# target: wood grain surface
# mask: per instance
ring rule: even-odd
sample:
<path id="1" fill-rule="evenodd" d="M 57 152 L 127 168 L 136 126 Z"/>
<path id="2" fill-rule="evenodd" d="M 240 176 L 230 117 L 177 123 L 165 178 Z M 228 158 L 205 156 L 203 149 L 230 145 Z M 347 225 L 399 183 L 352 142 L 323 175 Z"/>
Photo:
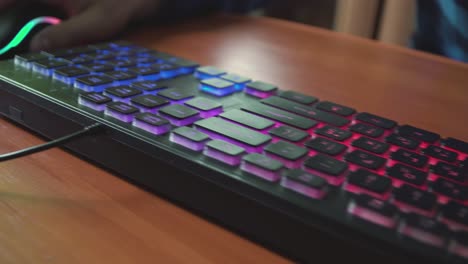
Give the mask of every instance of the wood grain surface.
<path id="1" fill-rule="evenodd" d="M 16 160 L 0 163 L 0 263 L 244 263 L 287 263 L 285 259 L 267 250 L 136 187 L 61 150 L 55 149 Z M 372 42 L 303 25 L 270 19 L 217 16 L 163 28 L 143 28 L 130 33 L 129 40 L 206 64 L 216 65 L 229 71 L 278 84 L 281 88 L 296 90 L 371 112 L 468 141 L 468 66 L 447 59 Z M 0 120 L 0 153 L 39 144 L 41 140 L 6 120 Z"/>

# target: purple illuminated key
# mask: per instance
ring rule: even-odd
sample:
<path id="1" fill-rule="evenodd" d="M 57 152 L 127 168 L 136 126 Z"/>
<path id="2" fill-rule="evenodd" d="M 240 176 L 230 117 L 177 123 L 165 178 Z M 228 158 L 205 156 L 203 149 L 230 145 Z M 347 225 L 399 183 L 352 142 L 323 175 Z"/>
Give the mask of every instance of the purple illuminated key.
<path id="1" fill-rule="evenodd" d="M 186 105 L 195 109 L 199 111 L 202 118 L 207 118 L 215 116 L 223 112 L 223 108 L 221 104 L 217 102 L 206 98 L 201 97 L 197 97 L 185 102 L 185 106 Z"/>
<path id="2" fill-rule="evenodd" d="M 167 88 L 167 86 L 155 81 L 142 81 L 140 82 L 135 82 L 131 84 L 131 87 L 141 90 L 145 93 L 154 93 L 156 92 Z"/>
<path id="3" fill-rule="evenodd" d="M 281 173 L 283 169 L 283 165 L 278 161 L 257 153 L 253 153 L 247 155 L 243 157 L 241 168 L 244 172 L 257 176 L 269 181 L 273 182 L 278 181 L 281 177 Z"/>
<path id="4" fill-rule="evenodd" d="M 204 154 L 207 156 L 227 164 L 232 166 L 236 166 L 241 163 L 242 157 L 246 153 L 244 149 L 238 146 L 225 141 L 219 140 L 214 140 L 207 143 L 205 147 Z"/>
<path id="5" fill-rule="evenodd" d="M 282 186 L 288 189 L 315 199 L 322 199 L 325 195 L 328 189 L 326 180 L 322 178 L 298 169 L 292 169 L 294 170 L 289 170 L 283 173 L 283 177 L 281 183 Z"/>
<path id="6" fill-rule="evenodd" d="M 89 72 L 83 69 L 76 67 L 73 66 L 69 67 L 63 67 L 58 69 L 53 72 L 53 78 L 67 84 L 73 84 L 75 80 L 77 77 L 85 75 L 89 73 Z"/>
<path id="7" fill-rule="evenodd" d="M 106 104 L 112 101 L 112 99 L 106 96 L 99 93 L 91 92 L 90 93 L 86 93 L 80 94 L 78 101 L 80 105 L 82 105 L 95 110 L 98 111 L 104 111 L 106 108 Z"/>
<path id="8" fill-rule="evenodd" d="M 124 85 L 122 86 L 118 86 L 105 89 L 104 92 L 105 95 L 110 97 L 111 98 L 115 101 L 120 101 L 126 103 L 130 103 L 130 99 L 134 96 L 139 95 L 142 93 L 140 90 Z"/>
<path id="9" fill-rule="evenodd" d="M 255 97 L 262 98 L 267 98 L 275 94 L 278 89 L 278 87 L 274 85 L 267 83 L 259 81 L 257 81 L 246 84 L 245 93 Z"/>
<path id="10" fill-rule="evenodd" d="M 204 149 L 205 145 L 210 139 L 207 135 L 201 132 L 189 127 L 181 127 L 174 129 L 171 133 L 170 137 L 170 141 L 183 146 L 194 151 L 200 152 Z"/>
<path id="11" fill-rule="evenodd" d="M 150 113 L 140 113 L 135 115 L 135 117 L 133 121 L 133 126 L 134 126 L 147 131 L 153 134 L 157 135 L 161 135 L 166 133 L 170 130 L 171 126 L 169 121 L 154 114 Z"/>
<path id="12" fill-rule="evenodd" d="M 274 123 L 270 120 L 239 110 L 235 109 L 221 114 L 220 115 L 221 118 L 237 123 L 250 128 L 262 131 L 267 129 L 273 127 Z"/>
<path id="13" fill-rule="evenodd" d="M 32 70 L 47 76 L 51 76 L 53 72 L 53 68 L 54 69 L 62 67 L 69 65 L 70 64 L 62 60 L 52 59 L 48 59 L 50 60 L 42 60 L 34 62 L 32 66 Z"/>
<path id="14" fill-rule="evenodd" d="M 403 220 L 399 228 L 399 232 L 406 236 L 421 242 L 427 244 L 437 247 L 444 247 L 446 238 L 449 233 L 449 231 L 446 225 L 434 219 L 412 213 L 405 215 L 403 215 Z"/>
<path id="15" fill-rule="evenodd" d="M 189 125 L 195 122 L 200 119 L 200 117 L 199 112 L 193 109 L 183 105 L 174 104 L 169 106 L 164 107 L 159 110 L 160 115 L 164 117 L 170 121 L 173 125 L 178 126 L 184 126 Z"/>
<path id="16" fill-rule="evenodd" d="M 283 141 L 278 141 L 278 142 L 267 145 L 264 149 L 266 155 L 279 161 L 283 163 L 286 167 L 291 168 L 298 168 L 302 165 L 302 161 L 304 157 L 308 154 L 308 149 L 300 147 L 294 144 Z"/>
<path id="17" fill-rule="evenodd" d="M 216 78 L 212 78 L 210 79 L 206 79 L 201 81 L 200 84 L 200 90 L 206 93 L 220 97 L 229 95 L 237 91 L 236 90 L 234 83 L 222 79 Z"/>
<path id="18" fill-rule="evenodd" d="M 235 84 L 236 91 L 240 91 L 244 89 L 246 84 L 252 81 L 251 80 L 251 79 L 241 76 L 234 74 L 225 74 L 220 77 L 225 80 L 226 80 Z"/>
<path id="19" fill-rule="evenodd" d="M 164 106 L 169 105 L 170 102 L 166 99 L 161 97 L 149 94 L 145 95 L 142 95 L 131 98 L 131 104 L 137 107 L 144 112 L 151 112 L 156 113 L 157 110 Z"/>
<path id="20" fill-rule="evenodd" d="M 396 224 L 397 214 L 397 207 L 389 203 L 365 194 L 360 195 L 355 197 L 350 203 L 348 207 L 348 212 L 353 215 L 365 220 L 373 223 L 379 225 L 389 228 L 394 228 Z"/>
<path id="21" fill-rule="evenodd" d="M 139 112 L 138 109 L 130 105 L 120 102 L 114 102 L 108 104 L 106 110 L 105 109 L 105 114 L 112 117 L 120 120 L 124 122 L 129 123 L 133 121 L 134 115 L 135 114 Z"/>
<path id="22" fill-rule="evenodd" d="M 87 75 L 89 76 L 80 77 L 76 78 L 74 86 L 79 89 L 81 89 L 90 92 L 100 92 L 102 91 L 106 88 L 112 85 L 113 81 L 114 80 L 110 78 L 105 76 L 97 75 Z"/>

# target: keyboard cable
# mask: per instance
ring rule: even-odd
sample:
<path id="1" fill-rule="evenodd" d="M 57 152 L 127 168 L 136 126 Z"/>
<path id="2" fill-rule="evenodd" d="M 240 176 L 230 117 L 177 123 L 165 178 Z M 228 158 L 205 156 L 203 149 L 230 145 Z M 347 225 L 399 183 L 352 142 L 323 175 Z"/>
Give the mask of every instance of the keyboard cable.
<path id="1" fill-rule="evenodd" d="M 32 154 L 47 150 L 52 148 L 60 146 L 74 139 L 88 135 L 94 134 L 102 130 L 102 125 L 99 123 L 95 123 L 85 127 L 83 129 L 48 142 L 43 144 L 38 145 L 31 147 L 16 151 L 0 155 L 0 162 L 22 157 Z"/>

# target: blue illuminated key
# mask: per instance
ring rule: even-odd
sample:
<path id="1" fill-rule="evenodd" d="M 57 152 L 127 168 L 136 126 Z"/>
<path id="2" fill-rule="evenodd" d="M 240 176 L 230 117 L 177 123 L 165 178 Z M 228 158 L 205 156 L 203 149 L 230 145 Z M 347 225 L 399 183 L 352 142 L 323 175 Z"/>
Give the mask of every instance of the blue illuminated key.
<path id="1" fill-rule="evenodd" d="M 251 79 L 241 76 L 233 74 L 225 74 L 220 77 L 221 78 L 227 81 L 234 83 L 237 91 L 242 91 L 247 83 L 251 82 Z"/>
<path id="2" fill-rule="evenodd" d="M 212 66 L 205 66 L 197 69 L 195 73 L 195 77 L 202 80 L 203 79 L 208 79 L 212 78 L 219 77 L 225 74 L 226 72 L 222 70 Z"/>
<path id="3" fill-rule="evenodd" d="M 89 71 L 97 73 L 111 71 L 115 70 L 114 69 L 114 67 L 110 65 L 103 63 L 89 63 L 87 64 L 83 64 L 80 66 Z"/>
<path id="4" fill-rule="evenodd" d="M 107 104 L 107 105 L 106 111 L 105 109 L 105 114 L 112 117 L 120 120 L 124 122 L 128 123 L 132 122 L 135 114 L 139 112 L 137 108 L 122 102 L 114 102 Z"/>
<path id="5" fill-rule="evenodd" d="M 105 89 L 104 93 L 105 95 L 110 97 L 111 98 L 115 101 L 119 101 L 127 103 L 131 103 L 130 102 L 131 97 L 142 94 L 140 90 L 133 88 L 129 86 L 124 85 L 122 86 L 118 86 Z"/>
<path id="6" fill-rule="evenodd" d="M 99 93 L 91 92 L 87 93 L 84 93 L 80 94 L 78 101 L 80 105 L 82 105 L 100 112 L 105 110 L 106 108 L 106 104 L 113 101 L 112 100 L 111 98 L 106 96 Z"/>
<path id="7" fill-rule="evenodd" d="M 168 63 L 163 63 L 159 64 L 155 64 L 151 65 L 151 67 L 161 72 L 160 73 L 161 78 L 166 79 L 174 78 L 175 77 L 179 75 L 179 67 L 176 65 Z"/>
<path id="8" fill-rule="evenodd" d="M 87 75 L 89 76 L 80 77 L 76 78 L 74 85 L 74 87 L 75 87 L 82 90 L 90 92 L 94 91 L 95 92 L 100 92 L 102 91 L 113 84 L 113 79 L 110 78 L 105 76 L 97 75 Z"/>
<path id="9" fill-rule="evenodd" d="M 221 104 L 215 101 L 205 98 L 201 97 L 197 97 L 185 102 L 185 106 L 186 105 L 195 109 L 199 111 L 202 118 L 207 118 L 215 116 L 223 112 L 223 108 Z"/>
<path id="10" fill-rule="evenodd" d="M 179 74 L 190 74 L 194 72 L 197 67 L 199 67 L 199 64 L 195 62 L 180 58 L 173 58 L 169 61 L 173 64 L 179 67 Z"/>
<path id="11" fill-rule="evenodd" d="M 136 66 L 138 62 L 136 60 L 126 59 L 119 59 L 121 60 L 116 60 L 106 61 L 106 63 L 115 67 L 116 68 L 125 68 L 134 67 Z"/>
<path id="12" fill-rule="evenodd" d="M 120 83 L 121 84 L 128 84 L 133 81 L 137 78 L 137 75 L 131 72 L 125 71 L 112 71 L 108 72 L 105 72 L 104 75 Z"/>
<path id="13" fill-rule="evenodd" d="M 42 60 L 34 62 L 32 66 L 32 70 L 39 73 L 47 76 L 51 76 L 53 72 L 53 70 L 62 67 L 69 65 L 70 64 L 62 60 L 50 59 L 48 60 Z"/>
<path id="14" fill-rule="evenodd" d="M 81 64 L 93 62 L 94 58 L 94 57 L 85 54 L 83 55 L 75 55 L 67 57 L 64 57 L 63 60 L 71 64 Z"/>
<path id="15" fill-rule="evenodd" d="M 245 93 L 255 97 L 262 98 L 267 98 L 275 94 L 278 89 L 278 87 L 272 84 L 267 83 L 259 81 L 257 81 L 246 84 Z"/>
<path id="16" fill-rule="evenodd" d="M 152 67 L 138 67 L 134 68 L 130 68 L 129 71 L 139 76 L 140 79 L 148 80 L 152 81 L 157 80 L 161 78 L 160 74 L 160 70 Z"/>
<path id="17" fill-rule="evenodd" d="M 136 114 L 133 120 L 133 126 L 137 127 L 144 130 L 156 135 L 161 135 L 166 133 L 170 131 L 171 126 L 169 121 L 157 115 L 150 113 L 140 113 Z"/>
<path id="18" fill-rule="evenodd" d="M 29 69 L 32 67 L 32 63 L 37 61 L 42 60 L 48 59 L 48 56 L 44 54 L 40 53 L 26 53 L 28 54 L 23 54 L 15 55 L 14 61 L 15 65 L 18 65 L 23 67 Z"/>
<path id="19" fill-rule="evenodd" d="M 142 90 L 144 94 L 153 94 L 160 90 L 168 88 L 167 87 L 167 86 L 158 82 L 154 81 L 142 81 L 140 82 L 135 82 L 131 84 L 131 87 Z"/>
<path id="20" fill-rule="evenodd" d="M 67 84 L 73 84 L 76 78 L 90 73 L 86 70 L 73 66 L 69 67 L 66 67 L 60 68 L 54 71 L 53 76 L 54 79 L 58 80 Z"/>
<path id="21" fill-rule="evenodd" d="M 222 79 L 216 78 L 212 78 L 210 79 L 206 79 L 201 81 L 200 86 L 200 90 L 202 91 L 213 95 L 222 97 L 223 96 L 229 95 L 235 92 L 236 92 L 235 84 L 231 82 Z"/>

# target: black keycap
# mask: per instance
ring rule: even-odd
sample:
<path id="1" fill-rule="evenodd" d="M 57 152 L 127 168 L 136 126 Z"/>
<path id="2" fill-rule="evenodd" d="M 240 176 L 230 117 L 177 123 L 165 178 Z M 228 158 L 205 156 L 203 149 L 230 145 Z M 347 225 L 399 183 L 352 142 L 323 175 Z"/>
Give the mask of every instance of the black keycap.
<path id="1" fill-rule="evenodd" d="M 460 167 L 467 171 L 468 171 L 468 158 L 464 160 L 465 161 L 460 162 Z"/>
<path id="2" fill-rule="evenodd" d="M 392 185 L 392 181 L 390 179 L 380 175 L 376 174 L 364 169 L 359 169 L 351 173 L 348 177 L 348 183 L 359 187 L 378 194 L 384 194 L 389 191 Z"/>
<path id="3" fill-rule="evenodd" d="M 87 75 L 89 76 L 78 77 L 75 81 L 89 86 L 98 86 L 112 83 L 113 81 L 114 80 L 110 78 L 105 76 L 95 75 Z"/>
<path id="4" fill-rule="evenodd" d="M 193 109 L 183 105 L 175 104 L 173 105 L 167 106 L 160 109 L 158 113 L 163 114 L 176 119 L 186 119 L 192 117 L 193 117 L 199 114 L 199 112 Z"/>
<path id="5" fill-rule="evenodd" d="M 142 91 L 149 92 L 161 90 L 167 88 L 167 86 L 158 82 L 154 81 L 143 81 L 139 82 L 135 82 L 131 84 L 131 87 L 142 90 Z"/>
<path id="6" fill-rule="evenodd" d="M 172 64 L 173 64 L 178 67 L 187 68 L 195 68 L 199 66 L 199 64 L 195 62 L 188 60 L 180 58 L 175 58 L 170 60 Z"/>
<path id="7" fill-rule="evenodd" d="M 130 72 L 118 71 L 111 71 L 109 72 L 105 72 L 105 75 L 110 78 L 116 81 L 124 81 L 134 79 L 137 77 L 136 75 Z"/>
<path id="8" fill-rule="evenodd" d="M 121 98 L 128 98 L 133 96 L 140 95 L 142 92 L 140 90 L 126 86 L 115 86 L 117 87 L 113 87 L 105 89 L 105 93 L 108 95 L 110 95 Z"/>
<path id="9" fill-rule="evenodd" d="M 178 135 L 188 139 L 194 142 L 201 142 L 206 141 L 210 139 L 209 136 L 201 132 L 189 127 L 179 127 L 171 131 L 174 133 Z"/>
<path id="10" fill-rule="evenodd" d="M 269 120 L 240 110 L 235 109 L 227 112 L 225 112 L 219 115 L 221 117 L 227 120 L 235 122 L 256 130 L 263 130 L 273 126 L 274 124 L 275 123 Z"/>
<path id="11" fill-rule="evenodd" d="M 280 97 L 274 96 L 261 100 L 262 103 L 300 115 L 309 118 L 332 125 L 340 127 L 346 125 L 351 121 L 343 117 L 330 113 L 320 110 L 315 109 L 315 108 L 298 103 Z"/>
<path id="12" fill-rule="evenodd" d="M 271 141 L 271 137 L 250 129 L 237 125 L 225 120 L 215 117 L 211 118 L 198 121 L 195 124 L 196 127 L 215 133 L 228 138 L 236 140 L 242 143 L 247 145 L 256 147 L 261 146 Z"/>
<path id="13" fill-rule="evenodd" d="M 360 138 L 352 142 L 352 146 L 356 147 L 378 154 L 382 154 L 386 152 L 389 148 L 390 146 L 386 143 L 376 140 L 364 137 L 360 137 Z"/>
<path id="14" fill-rule="evenodd" d="M 422 168 L 427 164 L 428 160 L 429 160 L 427 156 L 420 155 L 420 154 L 403 149 L 398 149 L 397 151 L 392 153 L 391 156 L 392 159 L 398 161 L 402 162 L 406 164 L 411 165 L 415 167 Z"/>
<path id="15" fill-rule="evenodd" d="M 456 241 L 456 243 L 465 247 L 468 247 L 468 232 L 464 231 L 459 231 L 455 233 L 453 237 L 454 241 Z M 458 263 L 464 263 L 465 261 L 466 260 L 462 260 L 462 261 Z"/>
<path id="16" fill-rule="evenodd" d="M 61 49 L 50 51 L 43 51 L 41 52 L 47 55 L 57 57 L 64 57 L 72 55 L 82 54 L 91 53 L 95 52 L 95 50 L 91 48 L 87 47 L 75 47 L 77 48 Z"/>
<path id="17" fill-rule="evenodd" d="M 222 104 L 217 102 L 216 101 L 201 97 L 197 97 L 185 102 L 185 105 L 187 105 L 198 110 L 203 111 L 209 111 L 221 108 L 222 106 Z"/>
<path id="18" fill-rule="evenodd" d="M 315 103 L 318 99 L 316 97 L 310 96 L 292 91 L 280 91 L 278 94 L 278 96 L 295 102 L 303 104 L 308 105 Z"/>
<path id="19" fill-rule="evenodd" d="M 278 89 L 278 87 L 272 84 L 267 83 L 259 81 L 253 81 L 255 82 L 251 82 L 246 85 L 247 88 L 252 89 L 257 91 L 266 92 L 272 92 Z"/>
<path id="20" fill-rule="evenodd" d="M 377 138 L 383 135 L 384 131 L 384 129 L 377 127 L 364 123 L 356 123 L 349 128 L 350 131 L 354 132 L 370 137 Z"/>
<path id="21" fill-rule="evenodd" d="M 260 104 L 254 104 L 252 105 L 246 105 L 242 106 L 243 110 L 280 122 L 300 129 L 307 130 L 315 126 L 317 122 L 289 112 L 285 111 L 272 107 Z"/>
<path id="22" fill-rule="evenodd" d="M 108 52 L 106 53 L 102 53 L 90 54 L 89 56 L 93 58 L 96 61 L 102 61 L 115 60 L 118 55 L 117 53 L 113 52 Z"/>
<path id="23" fill-rule="evenodd" d="M 341 129 L 339 128 L 328 125 L 327 125 L 315 130 L 315 133 L 338 141 L 343 141 L 351 137 L 352 133 L 346 130 Z"/>
<path id="24" fill-rule="evenodd" d="M 294 161 L 300 159 L 304 157 L 308 154 L 308 150 L 304 148 L 298 146 L 294 144 L 282 141 L 278 141 L 278 142 L 267 145 L 264 149 L 265 152 L 268 153 L 272 154 L 287 160 L 291 160 Z"/>
<path id="25" fill-rule="evenodd" d="M 121 59 L 123 60 L 114 60 L 106 61 L 106 63 L 115 67 L 120 68 L 125 68 L 134 67 L 136 66 L 138 62 L 135 60 L 125 59 Z"/>
<path id="26" fill-rule="evenodd" d="M 468 188 L 465 187 L 450 181 L 445 180 L 441 178 L 438 178 L 431 186 L 433 191 L 435 192 L 446 196 L 457 200 L 463 201 L 468 199 Z"/>
<path id="27" fill-rule="evenodd" d="M 88 101 L 89 101 L 95 104 L 100 104 L 100 105 L 108 103 L 112 101 L 112 99 L 106 96 L 99 93 L 91 92 L 87 93 L 84 93 L 80 94 L 80 97 L 85 100 Z"/>
<path id="28" fill-rule="evenodd" d="M 399 179 L 415 185 L 423 185 L 426 181 L 428 174 L 425 172 L 399 163 L 387 169 L 387 175 L 391 177 Z"/>
<path id="29" fill-rule="evenodd" d="M 139 64 L 144 64 L 149 65 L 157 63 L 159 60 L 159 59 L 153 56 L 147 56 L 145 57 L 138 57 L 134 58 L 138 63 Z M 136 68 L 131 68 L 134 69 L 138 69 Z"/>
<path id="30" fill-rule="evenodd" d="M 211 76 L 220 76 L 226 73 L 225 71 L 212 66 L 202 66 L 204 67 L 200 67 L 196 70 L 198 74 L 199 73 Z"/>
<path id="31" fill-rule="evenodd" d="M 237 84 L 243 84 L 247 83 L 251 81 L 251 79 L 249 78 L 234 74 L 225 74 L 220 77 L 221 78 L 230 82 Z"/>
<path id="32" fill-rule="evenodd" d="M 333 113 L 343 116 L 349 116 L 355 113 L 356 111 L 355 109 L 341 105 L 332 102 L 326 101 L 322 101 L 317 104 L 317 109 L 318 109 Z"/>
<path id="33" fill-rule="evenodd" d="M 65 66 L 69 65 L 69 63 L 62 60 L 56 60 L 53 59 L 49 60 L 42 60 L 34 62 L 34 65 L 36 65 L 46 69 L 51 69 Z"/>
<path id="34" fill-rule="evenodd" d="M 465 225 L 468 227 L 468 207 L 465 206 L 457 202 L 453 201 L 449 201 L 446 205 L 443 206 L 441 210 L 442 214 L 443 217 L 451 221 L 456 222 L 460 224 Z"/>
<path id="35" fill-rule="evenodd" d="M 152 67 L 138 67 L 134 68 L 130 68 L 129 71 L 134 74 L 137 75 L 144 76 L 151 75 L 155 75 L 160 73 L 159 69 L 156 69 Z"/>
<path id="36" fill-rule="evenodd" d="M 418 140 L 423 141 L 430 143 L 433 143 L 440 139 L 440 135 L 421 129 L 411 126 L 407 125 L 403 125 L 398 128 L 398 134 L 402 136 Z"/>
<path id="37" fill-rule="evenodd" d="M 115 111 L 125 115 L 130 114 L 138 113 L 139 112 L 138 108 L 132 106 L 121 102 L 114 102 L 108 104 L 107 107 L 108 108 Z"/>
<path id="38" fill-rule="evenodd" d="M 245 151 L 244 149 L 236 145 L 220 140 L 212 140 L 205 145 L 210 148 L 218 151 L 226 155 L 231 156 L 237 156 L 242 154 L 246 152 Z"/>
<path id="39" fill-rule="evenodd" d="M 266 170 L 271 171 L 278 171 L 282 169 L 283 167 L 282 163 L 278 161 L 265 156 L 257 153 L 252 153 L 243 157 L 243 161 L 254 165 Z"/>
<path id="40" fill-rule="evenodd" d="M 168 63 L 159 63 L 151 65 L 151 67 L 159 71 L 160 72 L 169 71 L 173 71 L 178 69 L 179 67 L 177 65 Z"/>
<path id="41" fill-rule="evenodd" d="M 158 96 L 152 95 L 140 95 L 142 96 L 137 96 L 131 99 L 131 102 L 136 105 L 151 109 L 151 108 L 155 108 L 164 106 L 169 104 L 170 102 L 164 98 Z"/>
<path id="42" fill-rule="evenodd" d="M 332 176 L 339 176 L 345 172 L 348 168 L 348 164 L 347 163 L 330 157 L 322 154 L 317 154 L 317 155 L 309 158 L 304 162 L 304 166 L 313 170 L 315 170 L 328 174 Z"/>
<path id="43" fill-rule="evenodd" d="M 377 214 L 384 216 L 388 218 L 394 218 L 398 212 L 397 207 L 389 203 L 373 197 L 369 195 L 365 194 L 360 194 L 362 195 L 354 196 L 353 201 L 358 207 L 367 209 L 368 210 L 375 212 Z"/>
<path id="44" fill-rule="evenodd" d="M 468 142 L 466 142 L 452 138 L 448 138 L 444 140 L 443 140 L 442 144 L 447 147 L 464 153 L 467 154 L 468 154 Z"/>
<path id="45" fill-rule="evenodd" d="M 30 62 L 42 60 L 49 58 L 47 55 L 40 53 L 29 53 L 27 54 L 23 54 L 15 55 L 15 60 L 18 60 L 26 62 Z"/>
<path id="46" fill-rule="evenodd" d="M 294 127 L 284 126 L 279 126 L 281 127 L 274 128 L 270 130 L 269 129 L 269 134 L 273 136 L 275 136 L 281 139 L 292 142 L 300 142 L 304 140 L 308 137 L 309 137 L 309 134 L 301 130 L 293 128 Z"/>
<path id="47" fill-rule="evenodd" d="M 80 64 L 89 63 L 93 62 L 94 58 L 94 57 L 86 55 L 73 55 L 75 56 L 63 57 L 63 60 L 71 64 Z"/>
<path id="48" fill-rule="evenodd" d="M 413 228 L 415 228 L 434 235 L 441 237 L 445 237 L 448 235 L 449 231 L 446 225 L 437 221 L 436 219 L 431 218 L 419 215 L 415 213 L 411 213 L 403 215 L 403 220 L 405 224 Z"/>
<path id="49" fill-rule="evenodd" d="M 409 149 L 414 150 L 418 148 L 420 144 L 420 142 L 414 139 L 407 138 L 399 135 L 397 134 L 392 134 L 386 138 L 386 142 L 391 144 Z"/>
<path id="50" fill-rule="evenodd" d="M 394 196 L 396 200 L 400 202 L 423 210 L 430 211 L 435 207 L 437 199 L 436 195 L 410 186 L 406 184 L 394 190 Z"/>
<path id="51" fill-rule="evenodd" d="M 283 177 L 287 178 L 288 179 L 311 188 L 319 190 L 324 190 L 326 189 L 328 184 L 326 180 L 320 177 L 311 174 L 299 169 L 291 169 L 293 170 L 288 170 L 283 173 Z"/>
<path id="52" fill-rule="evenodd" d="M 390 129 L 396 126 L 397 123 L 395 121 L 378 116 L 369 113 L 363 112 L 358 114 L 357 114 L 355 119 L 360 121 L 380 127 L 386 129 Z"/>
<path id="53" fill-rule="evenodd" d="M 432 145 L 423 150 L 423 152 L 424 154 L 441 160 L 449 162 L 454 162 L 458 158 L 458 154 L 455 152 L 444 149 L 440 147 Z"/>
<path id="54" fill-rule="evenodd" d="M 431 169 L 433 173 L 446 178 L 460 182 L 465 182 L 468 178 L 468 171 L 454 165 L 442 162 L 438 162 L 438 163 L 432 166 Z"/>
<path id="55" fill-rule="evenodd" d="M 89 73 L 88 71 L 77 67 L 72 66 L 70 67 L 66 67 L 55 70 L 55 73 L 63 76 L 70 77 L 74 77 L 87 74 Z"/>
<path id="56" fill-rule="evenodd" d="M 377 156 L 371 154 L 360 150 L 356 150 L 352 152 L 347 154 L 345 158 L 346 160 L 347 161 L 358 165 L 369 169 L 376 170 L 380 168 L 385 164 L 386 160 L 384 158 Z"/>
<path id="57" fill-rule="evenodd" d="M 319 137 L 317 137 L 313 139 L 306 142 L 305 145 L 309 148 L 322 153 L 334 156 L 342 153 L 348 148 L 344 145 L 336 142 L 325 138 Z"/>
<path id="58" fill-rule="evenodd" d="M 170 123 L 168 120 L 161 117 L 155 114 L 145 112 L 147 113 L 139 113 L 135 115 L 135 119 L 139 120 L 139 121 L 143 122 L 152 126 L 158 126 L 169 125 Z"/>
<path id="59" fill-rule="evenodd" d="M 178 101 L 188 99 L 194 97 L 195 93 L 193 90 L 180 88 L 168 88 L 170 89 L 166 89 L 158 93 L 158 95 L 159 95 L 174 101 Z"/>
<path id="60" fill-rule="evenodd" d="M 85 69 L 94 72 L 102 72 L 113 71 L 114 69 L 114 67 L 110 65 L 106 64 L 98 63 L 91 63 L 87 64 L 83 64 L 81 66 Z"/>

